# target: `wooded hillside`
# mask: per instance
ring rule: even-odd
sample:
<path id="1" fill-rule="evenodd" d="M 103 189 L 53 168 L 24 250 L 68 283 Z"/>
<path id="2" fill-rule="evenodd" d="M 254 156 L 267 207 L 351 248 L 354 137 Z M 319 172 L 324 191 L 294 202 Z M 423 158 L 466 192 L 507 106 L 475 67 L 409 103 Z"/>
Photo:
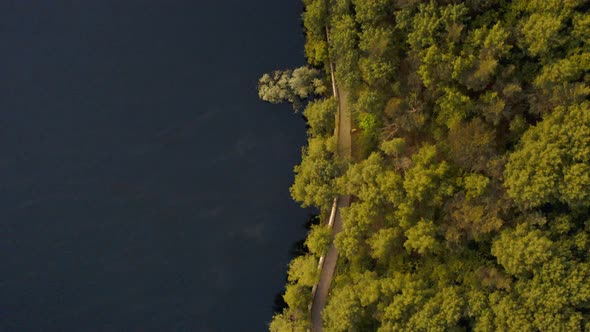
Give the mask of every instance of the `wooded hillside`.
<path id="1" fill-rule="evenodd" d="M 388 0 L 304 0 L 303 23 L 306 35 L 305 52 L 310 66 L 324 73 L 316 75 L 329 83 L 329 59 L 336 65 L 336 83 L 349 91 L 354 124 L 352 161 L 336 159 L 333 134 L 336 103 L 315 77 L 316 95 L 303 112 L 309 121 L 309 144 L 304 150 L 291 193 L 303 205 L 328 209 L 335 195 L 352 194 L 353 204 L 343 212 L 344 229 L 334 241 L 340 252 L 337 273 L 324 314 L 324 331 L 590 331 L 590 37 L 590 2 L 584 0 L 450 1 Z M 317 280 L 317 258 L 325 252 L 330 234 L 323 226 L 314 226 L 308 237 L 309 253 L 292 261 L 285 299 L 289 307 L 274 317 L 270 331 L 307 331 L 311 287 Z"/>

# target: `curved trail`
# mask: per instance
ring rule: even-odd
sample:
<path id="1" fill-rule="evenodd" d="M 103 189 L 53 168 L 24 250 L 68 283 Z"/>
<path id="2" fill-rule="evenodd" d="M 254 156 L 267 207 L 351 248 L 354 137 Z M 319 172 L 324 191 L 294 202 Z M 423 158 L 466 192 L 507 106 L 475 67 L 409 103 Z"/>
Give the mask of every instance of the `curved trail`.
<path id="1" fill-rule="evenodd" d="M 312 332 L 317 332 L 322 331 L 322 312 L 326 304 L 329 290 L 336 266 L 338 255 L 338 251 L 334 246 L 333 241 L 336 234 L 342 230 L 342 221 L 340 211 L 340 207 L 348 207 L 350 203 L 350 196 L 341 196 L 336 199 L 335 215 L 333 223 L 332 242 L 324 258 L 323 263 L 320 263 L 321 268 L 320 279 L 315 289 L 311 306 Z M 337 152 L 339 156 L 349 160 L 351 156 L 351 129 L 352 123 L 350 110 L 347 104 L 348 96 L 346 91 L 341 89 L 333 84 L 335 94 L 338 100 L 337 122 L 338 122 L 336 133 L 337 137 Z"/>

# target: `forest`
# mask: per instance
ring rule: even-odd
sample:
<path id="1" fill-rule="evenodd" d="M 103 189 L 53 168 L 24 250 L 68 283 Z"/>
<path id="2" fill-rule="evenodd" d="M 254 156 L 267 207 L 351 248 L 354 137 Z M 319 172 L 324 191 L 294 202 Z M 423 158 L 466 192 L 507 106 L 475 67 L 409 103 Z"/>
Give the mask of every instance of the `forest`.
<path id="1" fill-rule="evenodd" d="M 318 261 L 331 243 L 331 231 L 325 224 L 333 198 L 339 195 L 351 195 L 352 203 L 342 211 L 343 229 L 333 240 L 339 252 L 336 272 L 323 315 L 324 331 L 590 331 L 590 0 L 438 0 L 303 0 L 306 67 L 265 74 L 258 85 L 261 99 L 271 102 L 288 102 L 308 120 L 308 145 L 302 149 L 302 163 L 296 166 L 291 195 L 304 207 L 319 207 L 324 223 L 312 227 L 305 242 L 308 251 L 290 262 L 284 299 L 288 307 L 273 317 L 269 331 L 307 331 L 310 327 L 311 287 L 319 280 Z M 350 159 L 336 155 L 334 133 L 337 104 L 331 93 L 330 62 L 334 64 L 335 84 L 346 90 L 353 117 L 353 153 Z"/>

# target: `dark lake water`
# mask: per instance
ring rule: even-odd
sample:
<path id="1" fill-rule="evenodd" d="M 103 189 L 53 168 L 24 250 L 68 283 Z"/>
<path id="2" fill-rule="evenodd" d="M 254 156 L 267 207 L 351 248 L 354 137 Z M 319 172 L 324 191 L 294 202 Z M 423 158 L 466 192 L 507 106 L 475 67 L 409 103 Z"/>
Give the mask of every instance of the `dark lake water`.
<path id="1" fill-rule="evenodd" d="M 305 122 L 286 105 L 274 106 L 258 101 L 255 88 L 258 76 L 275 68 L 300 66 L 304 63 L 299 1 L 256 0 L 202 1 L 149 0 L 75 1 L 23 1 L 0 1 L 0 149 L 0 331 L 263 331 L 271 317 L 275 293 L 282 290 L 291 244 L 303 236 L 307 212 L 290 200 L 288 189 L 305 140 Z"/>

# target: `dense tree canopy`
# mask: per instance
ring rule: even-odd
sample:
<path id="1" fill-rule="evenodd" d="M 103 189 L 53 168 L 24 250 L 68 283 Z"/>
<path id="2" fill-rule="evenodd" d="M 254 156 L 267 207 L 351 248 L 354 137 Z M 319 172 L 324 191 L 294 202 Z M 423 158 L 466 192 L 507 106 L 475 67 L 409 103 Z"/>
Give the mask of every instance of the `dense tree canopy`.
<path id="1" fill-rule="evenodd" d="M 292 195 L 294 199 L 301 202 L 304 207 L 309 206 L 314 206 L 321 207 L 330 205 L 334 197 L 336 190 L 334 183 L 336 176 L 340 174 L 342 166 L 335 156 L 335 148 L 333 136 L 329 138 L 317 137 L 310 137 L 308 147 L 304 148 L 302 152 L 302 160 L 301 164 L 296 166 L 294 170 L 296 174 L 294 182 L 290 189 Z"/>
<path id="2" fill-rule="evenodd" d="M 333 139 L 335 103 L 332 97 L 311 102 L 304 113 L 309 122 L 309 141 L 290 193 L 303 205 L 328 209 L 335 194 L 352 195 L 351 206 L 342 210 L 343 229 L 333 240 L 339 251 L 338 268 L 323 315 L 325 331 L 581 331 L 590 330 L 590 2 L 584 0 L 444 1 L 400 0 L 305 0 L 304 24 L 308 62 L 325 70 L 333 60 L 337 85 L 348 92 L 347 102 L 353 110 L 353 160 L 345 164 L 336 158 Z M 317 279 L 312 265 L 328 246 L 330 238 L 327 228 L 318 225 L 310 232 L 307 243 L 312 253 L 291 263 L 286 298 L 289 308 L 272 321 L 271 331 L 286 331 L 308 327 L 309 316 L 300 310 L 308 295 L 295 293 Z"/>
<path id="3" fill-rule="evenodd" d="M 292 104 L 295 110 L 299 109 L 303 100 L 311 96 L 325 94 L 326 88 L 322 80 L 319 78 L 320 72 L 316 69 L 305 67 L 301 67 L 294 70 L 278 70 L 269 74 L 265 74 L 259 79 L 258 86 L 258 92 L 260 99 L 272 103 L 277 103 L 288 102 Z"/>
<path id="4" fill-rule="evenodd" d="M 590 208 L 590 104 L 584 103 L 567 107 L 559 107 L 534 126 L 525 132 L 517 149 L 510 155 L 510 159 L 506 169 L 506 185 L 508 189 L 508 194 L 518 203 L 528 207 L 535 207 L 548 203 L 565 203 L 572 207 Z"/>

